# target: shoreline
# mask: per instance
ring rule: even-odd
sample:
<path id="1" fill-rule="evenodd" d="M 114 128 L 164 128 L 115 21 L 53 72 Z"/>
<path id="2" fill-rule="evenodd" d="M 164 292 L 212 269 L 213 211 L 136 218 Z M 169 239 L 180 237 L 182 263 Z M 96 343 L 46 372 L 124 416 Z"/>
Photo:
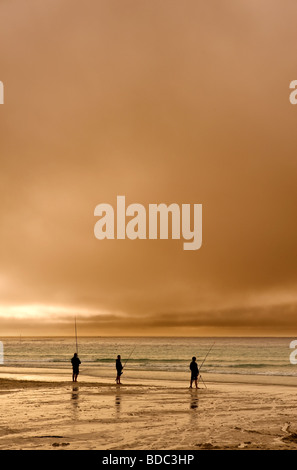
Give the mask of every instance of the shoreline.
<path id="1" fill-rule="evenodd" d="M 203 372 L 202 376 L 205 384 L 233 384 L 260 385 L 288 387 L 297 387 L 297 377 L 285 375 L 237 374 L 228 374 L 206 373 Z M 71 367 L 67 368 L 49 367 L 20 367 L 0 366 L 0 379 L 29 380 L 46 382 L 51 381 L 55 382 L 60 381 L 69 382 L 72 374 Z M 184 372 L 154 371 L 139 371 L 127 368 L 124 373 L 122 378 L 123 382 L 132 382 L 133 385 L 137 383 L 140 385 L 154 383 L 161 387 L 163 382 L 167 388 L 169 382 L 180 385 L 189 383 L 190 373 Z M 78 379 L 79 383 L 87 383 L 85 382 L 98 383 L 113 384 L 115 376 L 115 369 L 110 367 L 95 367 L 82 366 Z M 200 382 L 202 388 L 204 382 Z"/>
<path id="2" fill-rule="evenodd" d="M 77 384 L 71 381 L 70 374 L 63 370 L 50 370 L 48 376 L 43 369 L 38 371 L 30 369 L 19 372 L 0 368 L 0 449 L 57 449 L 86 450 L 90 449 L 107 450 L 188 450 L 215 449 L 297 449 L 297 433 L 296 384 L 253 383 L 249 377 L 244 377 L 245 382 L 223 382 L 219 376 L 217 381 L 209 380 L 209 376 L 203 376 L 208 388 L 189 389 L 189 375 L 183 373 L 185 380 L 164 380 L 136 377 L 127 369 L 121 386 L 116 385 L 110 369 L 100 370 L 100 377 L 80 375 Z"/>

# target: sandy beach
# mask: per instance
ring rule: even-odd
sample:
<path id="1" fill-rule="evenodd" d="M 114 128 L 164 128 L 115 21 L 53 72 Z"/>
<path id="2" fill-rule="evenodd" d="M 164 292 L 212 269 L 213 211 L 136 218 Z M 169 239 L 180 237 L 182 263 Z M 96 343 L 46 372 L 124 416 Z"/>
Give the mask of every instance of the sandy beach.
<path id="1" fill-rule="evenodd" d="M 241 376 L 203 376 L 207 386 L 197 390 L 188 388 L 188 382 L 177 376 L 171 381 L 169 375 L 162 373 L 154 379 L 144 374 L 140 377 L 135 371 L 128 371 L 123 377 L 123 385 L 117 387 L 110 375 L 110 369 L 100 370 L 101 377 L 80 375 L 78 383 L 73 384 L 65 370 L 54 369 L 18 369 L 3 367 L 0 372 L 0 449 L 52 449 L 157 450 L 242 449 L 297 449 L 296 378 Z"/>

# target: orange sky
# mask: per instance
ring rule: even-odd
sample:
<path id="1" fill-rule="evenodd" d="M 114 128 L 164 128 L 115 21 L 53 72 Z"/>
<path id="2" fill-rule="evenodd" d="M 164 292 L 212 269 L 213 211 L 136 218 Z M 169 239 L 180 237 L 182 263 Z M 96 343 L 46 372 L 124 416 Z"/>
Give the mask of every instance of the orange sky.
<path id="1" fill-rule="evenodd" d="M 0 78 L 5 88 L 5 104 L 0 106 L 0 221 L 0 330 L 2 335 L 73 334 L 73 317 L 77 315 L 80 333 L 87 335 L 297 335 L 296 253 L 297 225 L 296 143 L 297 108 L 289 103 L 289 83 L 296 78 L 297 2 L 290 0 L 284 3 L 258 0 L 203 1 L 73 0 L 14 0 L 0 3 Z M 183 251 L 180 240 L 97 240 L 94 236 L 94 208 L 104 201 L 115 206 L 117 195 L 125 195 L 127 203 L 192 203 L 203 204 L 203 245 L 199 251 Z"/>

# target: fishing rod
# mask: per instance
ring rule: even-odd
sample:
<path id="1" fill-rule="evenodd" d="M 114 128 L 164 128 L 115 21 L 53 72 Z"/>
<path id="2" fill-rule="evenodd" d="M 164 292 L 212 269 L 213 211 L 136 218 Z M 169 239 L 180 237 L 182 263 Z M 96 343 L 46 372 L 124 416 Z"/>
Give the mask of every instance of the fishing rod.
<path id="1" fill-rule="evenodd" d="M 199 371 L 200 371 L 202 367 L 205 362 L 205 361 L 212 349 L 215 344 L 215 342 L 214 342 L 208 351 L 201 364 L 200 367 Z"/>
<path id="2" fill-rule="evenodd" d="M 206 389 L 207 389 L 207 387 L 205 383 L 201 374 L 200 373 L 200 369 L 202 368 L 199 368 L 199 364 L 197 364 L 198 366 L 199 375 L 198 376 L 197 385 L 199 385 L 199 379 L 201 379 L 203 384 Z"/>
<path id="3" fill-rule="evenodd" d="M 133 353 L 136 347 L 136 345 L 131 352 L 129 356 L 124 365 L 122 370 L 124 370 L 124 369 L 126 365 Z"/>
<path id="4" fill-rule="evenodd" d="M 206 389 L 207 389 L 207 387 L 203 379 L 201 374 L 200 373 L 197 381 L 197 384 L 199 384 L 199 378 L 201 378 L 203 384 Z"/>
<path id="5" fill-rule="evenodd" d="M 202 377 L 201 373 L 200 373 L 204 363 L 205 363 L 206 359 L 210 353 L 212 349 L 215 344 L 215 341 L 211 346 L 203 360 L 200 366 L 199 370 L 198 385 L 199 383 L 199 377 L 200 377 L 205 387 L 207 388 L 207 387 Z"/>
<path id="6" fill-rule="evenodd" d="M 78 348 L 77 333 L 77 328 L 76 319 L 76 315 L 75 317 L 75 332 L 76 346 L 76 352 L 78 355 Z"/>

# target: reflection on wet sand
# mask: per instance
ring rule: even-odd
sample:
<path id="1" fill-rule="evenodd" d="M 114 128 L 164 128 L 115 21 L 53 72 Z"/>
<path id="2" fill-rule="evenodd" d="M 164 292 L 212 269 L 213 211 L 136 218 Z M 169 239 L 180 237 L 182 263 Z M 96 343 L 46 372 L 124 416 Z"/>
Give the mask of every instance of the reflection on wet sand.
<path id="1" fill-rule="evenodd" d="M 190 409 L 192 410 L 196 410 L 198 408 L 199 402 L 198 394 L 198 390 L 192 390 L 191 392 Z"/>
<path id="2" fill-rule="evenodd" d="M 79 386 L 75 384 L 72 385 L 72 390 L 71 399 L 74 400 L 78 400 L 79 396 Z M 74 403 L 77 404 L 77 403 L 78 402 Z"/>
<path id="3" fill-rule="evenodd" d="M 73 417 L 76 421 L 77 418 L 77 414 L 79 401 L 79 387 L 78 385 L 73 383 L 72 386 L 71 398 L 71 402 L 73 406 Z"/>
<path id="4" fill-rule="evenodd" d="M 120 387 L 117 387 L 115 398 L 115 406 L 116 414 L 119 416 L 121 409 L 121 394 Z"/>

